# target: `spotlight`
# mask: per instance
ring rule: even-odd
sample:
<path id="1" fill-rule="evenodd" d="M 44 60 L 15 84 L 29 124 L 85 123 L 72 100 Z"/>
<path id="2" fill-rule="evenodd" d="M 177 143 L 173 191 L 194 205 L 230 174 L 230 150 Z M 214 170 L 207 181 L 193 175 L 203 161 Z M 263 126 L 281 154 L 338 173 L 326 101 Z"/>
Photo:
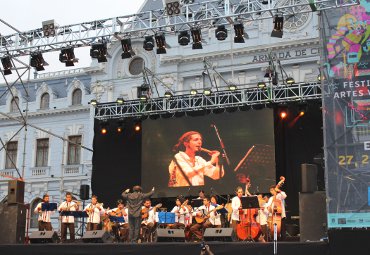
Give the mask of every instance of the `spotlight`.
<path id="1" fill-rule="evenodd" d="M 164 95 L 166 98 L 170 98 L 174 95 L 170 92 L 172 91 L 166 91 L 164 94 Z"/>
<path id="2" fill-rule="evenodd" d="M 106 59 L 107 53 L 107 47 L 106 43 L 96 43 L 91 46 L 90 52 L 90 56 L 97 59 L 99 63 L 102 62 L 107 62 L 107 57 Z"/>
<path id="3" fill-rule="evenodd" d="M 117 130 L 116 128 L 117 133 L 122 133 L 123 131 L 124 125 L 123 120 L 119 120 L 117 123 Z"/>
<path id="4" fill-rule="evenodd" d="M 146 100 L 150 98 L 150 88 L 149 84 L 143 83 L 145 84 L 143 84 L 139 87 L 137 89 L 137 97 L 141 100 Z"/>
<path id="5" fill-rule="evenodd" d="M 138 120 L 134 125 L 134 128 L 135 132 L 139 132 L 141 129 L 141 124 Z"/>
<path id="6" fill-rule="evenodd" d="M 192 38 L 193 42 L 192 49 L 203 49 L 202 44 L 201 39 L 202 41 L 201 34 L 201 29 L 199 28 L 192 28 L 191 31 Z"/>
<path id="7" fill-rule="evenodd" d="M 280 13 L 279 13 L 274 16 L 273 24 L 274 22 L 274 28 L 271 34 L 271 38 L 272 37 L 282 38 L 283 34 L 283 28 L 284 18 L 282 14 Z"/>
<path id="8" fill-rule="evenodd" d="M 262 2 L 260 2 L 264 5 L 266 5 L 270 2 L 267 0 L 262 0 Z"/>
<path id="9" fill-rule="evenodd" d="M 106 121 L 102 121 L 100 124 L 100 133 L 103 135 L 107 134 L 108 130 L 107 128 L 108 126 L 108 122 Z"/>
<path id="10" fill-rule="evenodd" d="M 262 81 L 261 81 L 257 83 L 257 87 L 261 89 L 262 89 L 266 87 L 266 83 Z"/>
<path id="11" fill-rule="evenodd" d="M 122 97 L 118 97 L 120 98 L 117 98 L 116 103 L 122 105 L 124 103 L 124 99 Z"/>
<path id="12" fill-rule="evenodd" d="M 157 47 L 157 52 L 155 53 L 160 54 L 166 54 L 165 43 L 166 43 L 165 41 L 165 37 L 163 33 L 159 33 L 155 35 L 155 39 Z"/>
<path id="13" fill-rule="evenodd" d="M 288 115 L 288 109 L 287 105 L 281 105 L 279 106 L 278 107 L 278 113 L 280 118 L 282 119 L 286 119 Z"/>
<path id="14" fill-rule="evenodd" d="M 307 111 L 308 107 L 307 103 L 303 102 L 301 102 L 300 104 L 299 102 L 298 109 L 298 115 L 301 116 L 305 115 L 305 114 Z"/>
<path id="15" fill-rule="evenodd" d="M 211 89 L 204 89 L 203 92 L 203 94 L 207 96 L 211 94 L 212 93 Z"/>
<path id="16" fill-rule="evenodd" d="M 243 43 L 245 42 L 244 37 L 244 27 L 242 23 L 238 23 L 234 25 L 235 36 L 234 37 L 234 43 Z"/>
<path id="17" fill-rule="evenodd" d="M 218 40 L 222 41 L 226 39 L 227 37 L 227 30 L 224 25 L 220 25 L 220 27 L 219 25 L 215 31 L 215 36 Z"/>
<path id="18" fill-rule="evenodd" d="M 181 9 L 180 1 L 172 0 L 164 0 L 164 4 L 166 11 L 166 13 L 170 16 L 179 15 L 181 13 Z"/>
<path id="19" fill-rule="evenodd" d="M 195 95 L 198 93 L 196 89 L 191 89 L 190 92 L 190 94 L 194 96 Z"/>
<path id="20" fill-rule="evenodd" d="M 122 39 L 121 42 L 123 53 L 121 54 L 121 58 L 124 59 L 131 58 L 133 54 L 133 52 L 131 44 L 131 39 L 129 38 L 125 39 Z"/>
<path id="21" fill-rule="evenodd" d="M 231 91 L 235 91 L 237 88 L 237 86 L 233 84 L 229 85 L 229 90 Z"/>
<path id="22" fill-rule="evenodd" d="M 75 59 L 74 48 L 71 47 L 61 48 L 61 53 L 59 54 L 59 58 L 60 62 L 65 63 L 65 66 L 74 66 L 74 63 L 79 61 L 78 60 L 76 57 Z"/>
<path id="23" fill-rule="evenodd" d="M 190 40 L 190 36 L 188 31 L 181 31 L 179 35 L 178 36 L 178 43 L 183 46 L 185 46 L 189 44 Z"/>
<path id="24" fill-rule="evenodd" d="M 11 68 L 13 67 L 10 57 L 11 56 L 6 56 L 2 58 L 1 57 L 1 61 L 4 71 L 3 70 L 4 75 L 7 75 L 12 74 Z"/>
<path id="25" fill-rule="evenodd" d="M 97 101 L 96 99 L 92 99 L 90 102 L 90 105 L 95 106 L 96 106 L 98 102 Z"/>
<path id="26" fill-rule="evenodd" d="M 45 70 L 44 66 L 46 63 L 43 57 L 41 52 L 38 51 L 36 52 L 31 53 L 30 66 L 35 68 L 37 71 L 41 71 Z"/>
<path id="27" fill-rule="evenodd" d="M 55 36 L 57 27 L 58 27 L 58 23 L 57 25 L 54 20 L 49 20 L 47 21 L 43 21 L 42 23 L 42 27 L 43 33 L 45 37 L 51 37 Z"/>
<path id="28" fill-rule="evenodd" d="M 143 48 L 147 51 L 152 51 L 154 47 L 154 41 L 153 36 L 145 36 L 145 38 L 143 44 Z"/>
<path id="29" fill-rule="evenodd" d="M 294 78 L 290 77 L 287 77 L 286 79 L 286 83 L 289 85 L 291 85 L 295 83 L 295 82 Z"/>

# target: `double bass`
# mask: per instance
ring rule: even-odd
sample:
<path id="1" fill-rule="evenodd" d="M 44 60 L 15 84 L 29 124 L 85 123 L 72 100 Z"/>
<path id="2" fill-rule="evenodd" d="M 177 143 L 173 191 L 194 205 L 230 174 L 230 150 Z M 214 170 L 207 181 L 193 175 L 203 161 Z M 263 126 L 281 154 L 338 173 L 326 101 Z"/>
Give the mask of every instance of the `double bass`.
<path id="1" fill-rule="evenodd" d="M 270 234 L 273 238 L 274 234 L 274 226 L 276 225 L 277 232 L 277 236 L 279 237 L 281 232 L 282 211 L 282 200 L 276 198 L 277 193 L 273 196 L 273 200 L 269 210 L 271 214 L 271 217 L 269 217 L 268 224 L 270 232 Z M 284 184 L 285 178 L 286 177 L 282 176 L 281 175 L 280 180 L 276 186 L 275 187 L 275 191 L 278 192 L 283 184 Z"/>

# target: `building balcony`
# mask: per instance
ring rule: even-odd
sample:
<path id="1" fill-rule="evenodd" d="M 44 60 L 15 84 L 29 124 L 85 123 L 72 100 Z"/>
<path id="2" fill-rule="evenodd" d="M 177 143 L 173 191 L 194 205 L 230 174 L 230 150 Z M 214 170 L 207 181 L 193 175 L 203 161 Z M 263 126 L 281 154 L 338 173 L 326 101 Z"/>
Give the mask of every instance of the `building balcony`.
<path id="1" fill-rule="evenodd" d="M 82 175 L 83 173 L 83 165 L 81 164 L 77 164 L 79 165 L 65 165 L 63 168 L 63 175 L 66 176 L 75 176 Z"/>
<path id="2" fill-rule="evenodd" d="M 32 178 L 49 177 L 50 175 L 50 166 L 45 166 L 47 167 L 36 167 L 30 168 L 30 176 L 28 177 Z"/>
<path id="3" fill-rule="evenodd" d="M 18 177 L 18 174 L 17 174 L 15 169 L 4 169 L 0 170 L 0 181 L 6 181 L 10 180 L 14 177 Z"/>

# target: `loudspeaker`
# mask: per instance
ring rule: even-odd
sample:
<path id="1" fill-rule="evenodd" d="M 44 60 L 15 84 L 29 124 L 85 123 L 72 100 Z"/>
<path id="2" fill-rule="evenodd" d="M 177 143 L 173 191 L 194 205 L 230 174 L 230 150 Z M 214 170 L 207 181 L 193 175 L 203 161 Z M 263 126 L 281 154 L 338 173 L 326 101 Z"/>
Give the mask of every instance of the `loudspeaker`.
<path id="1" fill-rule="evenodd" d="M 314 192 L 318 190 L 317 185 L 317 175 L 318 173 L 317 166 L 313 164 L 301 164 L 301 192 Z"/>
<path id="2" fill-rule="evenodd" d="M 83 200 L 88 200 L 89 198 L 89 185 L 81 185 L 80 188 L 80 199 Z"/>
<path id="3" fill-rule="evenodd" d="M 114 238 L 110 233 L 105 231 L 106 230 L 93 230 L 91 231 L 86 231 L 82 238 L 83 242 L 90 243 L 113 243 L 114 239 Z"/>
<path id="4" fill-rule="evenodd" d="M 25 240 L 26 213 L 26 206 L 23 204 L 10 204 L 12 205 L 1 204 L 0 217 L 0 244 L 23 244 Z"/>
<path id="5" fill-rule="evenodd" d="M 30 242 L 33 243 L 56 243 L 60 240 L 56 231 L 33 231 L 29 237 Z"/>
<path id="6" fill-rule="evenodd" d="M 23 181 L 15 180 L 11 180 L 9 181 L 8 182 L 8 201 L 7 199 L 8 204 L 13 204 L 18 203 L 23 204 L 24 202 L 24 192 L 25 184 Z"/>
<path id="7" fill-rule="evenodd" d="M 183 229 L 157 229 L 157 242 L 184 242 L 185 240 L 185 234 Z"/>
<path id="8" fill-rule="evenodd" d="M 204 236 L 204 241 L 217 241 L 232 242 L 233 240 L 233 228 L 207 228 L 204 233 L 203 238 Z"/>
<path id="9" fill-rule="evenodd" d="M 326 195 L 324 191 L 319 191 L 312 193 L 299 193 L 299 204 L 300 226 L 300 241 L 317 241 L 326 236 L 326 225 L 327 220 L 326 205 Z"/>

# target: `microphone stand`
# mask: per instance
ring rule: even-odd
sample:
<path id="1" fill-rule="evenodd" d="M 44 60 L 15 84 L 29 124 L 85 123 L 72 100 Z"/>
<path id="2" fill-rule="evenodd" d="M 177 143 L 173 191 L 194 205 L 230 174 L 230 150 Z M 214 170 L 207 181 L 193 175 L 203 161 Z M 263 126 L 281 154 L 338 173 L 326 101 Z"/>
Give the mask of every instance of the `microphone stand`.
<path id="1" fill-rule="evenodd" d="M 215 124 L 210 125 L 215 129 L 216 134 L 219 140 L 222 151 L 228 165 L 230 165 L 230 161 L 227 155 L 224 144 L 220 136 L 217 128 Z"/>

